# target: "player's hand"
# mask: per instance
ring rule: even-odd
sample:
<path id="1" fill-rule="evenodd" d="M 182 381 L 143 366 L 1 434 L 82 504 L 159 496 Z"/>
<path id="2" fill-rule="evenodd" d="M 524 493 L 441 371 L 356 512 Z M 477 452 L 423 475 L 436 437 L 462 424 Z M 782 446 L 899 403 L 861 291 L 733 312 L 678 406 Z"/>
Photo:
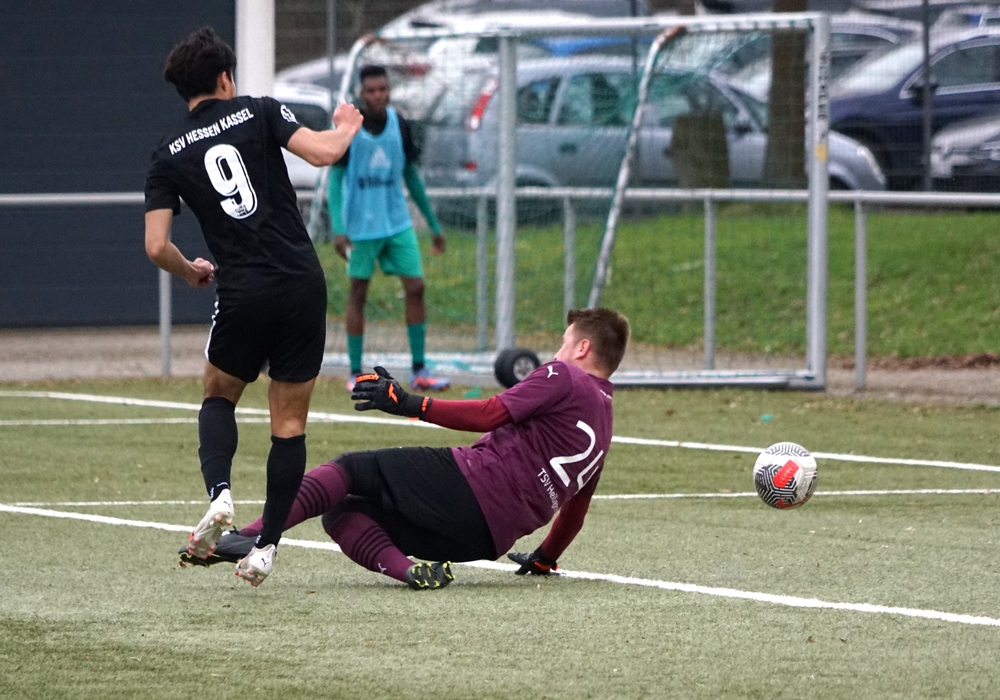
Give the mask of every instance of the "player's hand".
<path id="1" fill-rule="evenodd" d="M 446 241 L 442 233 L 435 233 L 432 238 L 432 254 L 439 255 L 444 253 L 446 249 Z"/>
<path id="2" fill-rule="evenodd" d="M 349 260 L 349 253 L 352 248 L 352 245 L 348 237 L 344 235 L 339 234 L 334 236 L 333 242 L 337 253 L 345 260 Z"/>
<path id="3" fill-rule="evenodd" d="M 399 383 L 382 367 L 375 367 L 375 373 L 358 375 L 351 398 L 356 401 L 355 410 L 362 411 L 377 409 L 390 414 L 416 418 L 421 416 L 433 399 L 406 392 Z"/>
<path id="4" fill-rule="evenodd" d="M 359 110 L 352 104 L 341 102 L 334 111 L 333 118 L 333 122 L 335 129 L 346 129 L 355 134 L 360 130 L 363 122 L 363 117 Z"/>
<path id="5" fill-rule="evenodd" d="M 211 262 L 202 258 L 198 258 L 191 262 L 191 269 L 186 279 L 189 285 L 193 287 L 204 287 L 209 285 L 214 279 L 215 266 Z"/>
<path id="6" fill-rule="evenodd" d="M 556 561 L 547 557 L 542 554 L 540 549 L 536 549 L 535 551 L 530 553 L 520 552 L 511 552 L 506 555 L 510 559 L 521 566 L 515 573 L 517 575 L 524 575 L 528 574 L 545 576 L 554 575 L 558 575 L 558 565 Z"/>

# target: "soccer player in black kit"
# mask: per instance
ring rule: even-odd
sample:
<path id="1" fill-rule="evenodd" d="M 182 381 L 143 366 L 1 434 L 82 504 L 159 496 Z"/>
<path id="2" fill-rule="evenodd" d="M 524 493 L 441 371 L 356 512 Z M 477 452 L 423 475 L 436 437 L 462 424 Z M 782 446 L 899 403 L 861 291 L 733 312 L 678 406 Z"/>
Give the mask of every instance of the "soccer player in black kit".
<path id="1" fill-rule="evenodd" d="M 202 559 L 209 557 L 234 515 L 229 476 L 238 436 L 234 410 L 246 385 L 256 380 L 266 361 L 269 367 L 269 399 L 272 445 L 267 462 L 267 485 L 262 528 L 255 547 L 237 566 L 236 574 L 256 587 L 271 572 L 277 543 L 302 479 L 306 464 L 305 426 L 313 384 L 320 370 L 325 343 L 327 295 L 323 270 L 301 219 L 281 151 L 282 146 L 317 167 L 332 164 L 343 155 L 363 121 L 355 107 L 341 103 L 333 114 L 334 130 L 315 132 L 298 124 L 293 114 L 273 98 L 238 97 L 233 80 L 236 54 L 210 27 L 194 31 L 170 52 L 163 75 L 187 103 L 190 113 L 166 134 L 151 158 L 145 186 L 145 244 L 147 255 L 159 267 L 200 288 L 217 280 L 217 301 L 207 346 L 203 404 L 199 416 L 199 459 L 211 503 L 205 516 L 189 536 L 188 555 Z M 201 258 L 189 261 L 170 240 L 170 228 L 182 198 L 195 215 L 217 266 Z"/>

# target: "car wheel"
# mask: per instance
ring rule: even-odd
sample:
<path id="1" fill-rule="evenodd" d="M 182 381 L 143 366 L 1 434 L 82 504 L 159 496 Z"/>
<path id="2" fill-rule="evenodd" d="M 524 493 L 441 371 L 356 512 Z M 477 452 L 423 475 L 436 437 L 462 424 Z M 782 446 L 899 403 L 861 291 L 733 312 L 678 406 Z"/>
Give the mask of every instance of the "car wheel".
<path id="1" fill-rule="evenodd" d="M 494 363 L 494 373 L 498 382 L 506 388 L 511 388 L 529 375 L 542 364 L 536 354 L 529 349 L 521 348 L 508 348 L 499 353 Z"/>

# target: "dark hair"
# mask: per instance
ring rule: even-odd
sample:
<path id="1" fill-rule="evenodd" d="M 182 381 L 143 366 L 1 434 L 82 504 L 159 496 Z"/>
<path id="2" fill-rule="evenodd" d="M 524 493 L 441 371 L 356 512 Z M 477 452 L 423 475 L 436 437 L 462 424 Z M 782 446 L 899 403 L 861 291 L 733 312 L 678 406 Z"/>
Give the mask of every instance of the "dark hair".
<path id="1" fill-rule="evenodd" d="M 359 78 L 362 83 L 368 78 L 373 77 L 387 77 L 387 72 L 384 66 L 378 65 L 370 64 L 362 67 L 359 71 Z"/>
<path id="2" fill-rule="evenodd" d="M 175 46 L 166 59 L 164 74 L 165 80 L 175 86 L 181 97 L 186 101 L 202 95 L 209 95 L 215 92 L 219 75 L 224 72 L 232 79 L 236 64 L 236 57 L 232 48 L 210 27 L 203 27 L 193 32 Z"/>
<path id="3" fill-rule="evenodd" d="M 594 308 L 592 309 L 577 309 L 569 311 L 567 315 L 567 325 L 573 325 L 579 338 L 589 339 L 599 365 L 610 374 L 617 369 L 623 358 L 630 336 L 630 326 L 626 317 L 615 310 L 604 308 Z"/>

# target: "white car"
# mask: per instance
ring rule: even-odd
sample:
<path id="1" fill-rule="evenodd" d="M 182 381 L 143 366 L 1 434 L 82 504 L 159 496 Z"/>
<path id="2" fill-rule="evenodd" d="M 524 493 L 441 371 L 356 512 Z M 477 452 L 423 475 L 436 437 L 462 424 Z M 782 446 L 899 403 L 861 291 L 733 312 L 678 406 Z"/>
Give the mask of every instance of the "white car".
<path id="1" fill-rule="evenodd" d="M 1000 115 L 986 115 L 974 119 L 958 122 L 939 131 L 932 140 L 930 162 L 935 189 L 951 191 L 976 191 L 995 192 L 1000 191 Z"/>
<path id="2" fill-rule="evenodd" d="M 293 113 L 300 124 L 317 131 L 331 128 L 332 123 L 331 100 L 330 91 L 316 86 L 295 83 L 275 82 L 273 96 Z M 282 150 L 292 185 L 298 190 L 314 190 L 319 180 L 321 169 L 311 165 L 304 160 L 286 150 Z"/>

